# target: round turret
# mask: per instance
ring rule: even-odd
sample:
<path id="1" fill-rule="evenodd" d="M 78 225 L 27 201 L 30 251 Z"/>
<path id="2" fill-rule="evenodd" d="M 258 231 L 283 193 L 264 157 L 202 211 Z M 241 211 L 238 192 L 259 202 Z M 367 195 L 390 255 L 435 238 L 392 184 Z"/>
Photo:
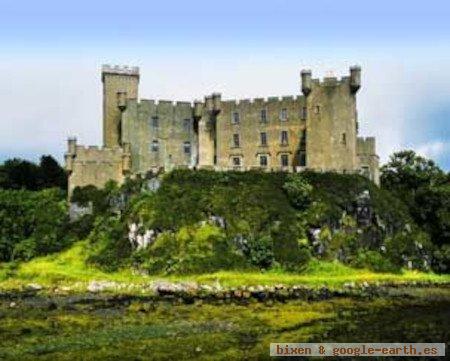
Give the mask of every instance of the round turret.
<path id="1" fill-rule="evenodd" d="M 355 93 L 358 91 L 361 85 L 361 67 L 357 65 L 350 67 L 350 87 L 352 92 Z"/>
<path id="2" fill-rule="evenodd" d="M 213 98 L 212 96 L 206 96 L 205 98 L 205 102 L 206 108 L 209 113 L 212 113 L 214 111 L 214 107 Z"/>
<path id="3" fill-rule="evenodd" d="M 221 94 L 219 93 L 214 93 L 212 94 L 213 104 L 213 109 L 215 114 L 217 114 L 220 112 L 221 108 Z"/>
<path id="4" fill-rule="evenodd" d="M 75 137 L 71 137 L 69 138 L 68 139 L 68 153 L 74 155 L 76 154 L 77 139 Z"/>
<path id="5" fill-rule="evenodd" d="M 308 96 L 311 91 L 312 81 L 312 74 L 311 70 L 302 70 L 301 72 L 302 92 L 305 96 Z"/>
<path id="6" fill-rule="evenodd" d="M 201 101 L 197 100 L 195 101 L 194 102 L 194 118 L 197 119 L 201 118 L 202 117 L 203 107 L 203 103 Z"/>

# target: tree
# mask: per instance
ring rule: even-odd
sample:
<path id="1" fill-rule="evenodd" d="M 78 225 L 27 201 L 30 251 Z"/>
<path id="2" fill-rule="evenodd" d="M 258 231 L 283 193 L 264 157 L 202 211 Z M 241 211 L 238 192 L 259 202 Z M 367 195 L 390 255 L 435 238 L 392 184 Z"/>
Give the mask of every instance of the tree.
<path id="1" fill-rule="evenodd" d="M 67 189 L 67 179 L 66 174 L 64 170 L 52 156 L 48 155 L 43 155 L 40 160 L 40 164 L 42 180 L 42 187 L 45 188 L 57 187 L 63 189 Z"/>
<path id="2" fill-rule="evenodd" d="M 395 153 L 390 157 L 390 161 L 381 168 L 381 186 L 391 191 L 395 194 L 405 203 L 409 206 L 411 215 L 417 224 L 431 235 L 433 243 L 440 245 L 450 243 L 450 174 L 447 174 L 442 170 L 431 160 L 418 155 L 413 151 L 407 150 Z"/>
<path id="3" fill-rule="evenodd" d="M 390 158 L 389 162 L 381 168 L 381 184 L 383 188 L 399 191 L 408 194 L 414 194 L 420 187 L 428 187 L 441 184 L 449 180 L 449 175 L 446 175 L 432 160 L 419 156 L 412 149 L 393 153 Z"/>
<path id="4" fill-rule="evenodd" d="M 23 189 L 35 191 L 46 188 L 58 187 L 65 190 L 67 186 L 67 177 L 65 171 L 57 162 L 54 158 L 48 155 L 41 156 L 40 165 L 22 159 L 16 158 L 5 161 L 3 165 L 0 165 L 0 189 Z"/>

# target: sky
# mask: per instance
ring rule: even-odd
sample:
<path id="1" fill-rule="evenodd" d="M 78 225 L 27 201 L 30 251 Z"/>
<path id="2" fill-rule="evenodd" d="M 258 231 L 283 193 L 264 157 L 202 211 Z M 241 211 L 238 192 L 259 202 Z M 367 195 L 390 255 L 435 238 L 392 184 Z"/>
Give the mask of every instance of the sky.
<path id="1" fill-rule="evenodd" d="M 2 111 L 0 122 L 0 161 L 14 157 L 36 160 L 43 154 L 50 154 L 62 161 L 67 137 L 76 136 L 81 144 L 102 144 L 101 88 L 100 69 L 103 63 L 137 66 L 141 68 L 140 98 L 194 101 L 217 90 L 225 98 L 247 98 L 300 94 L 300 69 L 312 69 L 314 77 L 347 75 L 349 66 L 359 64 L 362 68 L 362 86 L 357 99 L 361 135 L 377 137 L 377 150 L 383 163 L 395 151 L 408 148 L 433 159 L 445 170 L 450 169 L 450 3 L 443 1 L 377 1 L 329 0 L 217 1 L 98 1 L 19 1 L 0 0 L 0 104 Z"/>

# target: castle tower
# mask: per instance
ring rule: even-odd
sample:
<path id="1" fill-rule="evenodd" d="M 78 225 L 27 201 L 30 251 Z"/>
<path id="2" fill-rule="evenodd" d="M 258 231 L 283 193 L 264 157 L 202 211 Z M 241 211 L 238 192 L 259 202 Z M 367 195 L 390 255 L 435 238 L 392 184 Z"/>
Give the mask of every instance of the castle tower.
<path id="1" fill-rule="evenodd" d="M 121 115 L 125 108 L 127 99 L 138 99 L 139 67 L 124 67 L 104 65 L 102 69 L 103 97 L 103 145 L 110 148 L 121 145 Z"/>
<path id="2" fill-rule="evenodd" d="M 205 97 L 203 112 L 201 114 L 201 104 L 197 102 L 194 108 L 194 115 L 197 119 L 198 123 L 198 163 L 199 167 L 212 167 L 216 165 L 217 157 L 216 119 L 217 115 L 220 113 L 221 101 L 221 94 L 215 93 L 210 96 Z M 199 117 L 200 113 L 202 117 Z"/>
<path id="3" fill-rule="evenodd" d="M 317 79 L 311 79 L 311 71 L 302 71 L 301 75 L 302 81 L 302 91 L 306 98 L 307 110 L 307 119 L 306 126 L 308 135 L 307 139 L 306 150 L 308 161 L 308 168 L 320 171 L 325 170 L 343 172 L 352 172 L 356 170 L 358 165 L 356 145 L 357 141 L 357 125 L 356 94 L 360 86 L 361 69 L 357 66 L 350 67 L 350 76 L 339 79 L 332 77 L 325 77 L 322 82 Z"/>

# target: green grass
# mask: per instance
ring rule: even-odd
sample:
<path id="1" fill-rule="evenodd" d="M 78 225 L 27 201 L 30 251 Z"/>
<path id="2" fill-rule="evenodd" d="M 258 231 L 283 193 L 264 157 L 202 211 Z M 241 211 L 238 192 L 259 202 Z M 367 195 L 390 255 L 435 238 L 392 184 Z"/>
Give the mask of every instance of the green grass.
<path id="1" fill-rule="evenodd" d="M 19 264 L 15 269 L 8 264 L 0 265 L 0 289 L 17 289 L 29 283 L 37 283 L 47 287 L 60 286 L 69 286 L 76 290 L 85 290 L 87 283 L 94 280 L 99 281 L 111 281 L 136 284 L 135 285 L 147 284 L 152 281 L 164 279 L 175 282 L 193 281 L 204 284 L 213 284 L 218 282 L 223 286 L 230 287 L 246 285 L 272 285 L 281 284 L 288 285 L 301 284 L 313 287 L 318 287 L 324 285 L 337 288 L 348 282 L 360 283 L 389 282 L 406 283 L 416 281 L 425 281 L 437 283 L 450 283 L 450 275 L 439 275 L 414 271 L 403 271 L 397 274 L 387 273 L 376 273 L 366 269 L 354 269 L 337 262 L 311 261 L 306 270 L 301 273 L 288 273 L 281 270 L 273 270 L 265 272 L 254 272 L 224 271 L 206 274 L 190 275 L 155 275 L 147 276 L 134 273 L 129 268 L 117 272 L 107 273 L 96 268 L 85 264 L 85 242 L 78 242 L 71 248 L 58 254 L 37 258 L 31 261 Z"/>

